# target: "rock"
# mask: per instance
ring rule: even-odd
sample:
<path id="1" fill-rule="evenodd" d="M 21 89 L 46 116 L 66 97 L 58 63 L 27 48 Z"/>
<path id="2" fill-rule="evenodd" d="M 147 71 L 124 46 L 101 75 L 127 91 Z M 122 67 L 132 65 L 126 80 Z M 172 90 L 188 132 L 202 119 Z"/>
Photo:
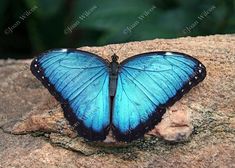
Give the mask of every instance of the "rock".
<path id="1" fill-rule="evenodd" d="M 71 129 L 67 121 L 64 117 L 62 112 L 60 108 L 59 112 L 58 109 L 54 109 L 44 112 L 40 111 L 38 111 L 43 113 L 39 114 L 34 114 L 34 111 L 28 115 L 21 119 L 23 120 L 18 122 L 12 127 L 11 133 L 16 134 L 22 134 L 39 131 L 41 132 L 45 132 L 49 133 L 54 132 L 60 133 L 64 135 L 66 135 L 73 138 L 77 136 L 76 132 Z"/>
<path id="2" fill-rule="evenodd" d="M 95 147 L 91 145 L 82 139 L 83 138 L 78 137 L 74 138 L 70 138 L 66 136 L 64 136 L 60 134 L 53 133 L 51 134 L 50 135 L 50 139 L 53 144 L 56 144 L 65 148 L 68 149 L 82 153 L 86 155 L 90 155 L 102 150 L 97 147 Z"/>
<path id="3" fill-rule="evenodd" d="M 14 134 L 23 134 L 37 131 L 40 132 L 44 132 L 51 133 L 49 132 L 59 133 L 67 136 L 73 138 L 77 136 L 77 133 L 70 126 L 65 118 L 64 118 L 62 109 L 57 104 L 57 108 L 53 109 L 49 109 L 42 111 L 41 108 L 47 106 L 43 103 L 37 110 L 37 108 L 32 111 L 22 118 L 22 120 L 16 123 L 12 128 L 11 133 Z M 166 140 L 171 141 L 180 141 L 187 140 L 189 136 L 192 132 L 192 126 L 191 121 L 189 115 L 190 109 L 182 105 L 177 105 L 179 106 L 174 106 L 168 110 L 164 115 L 163 120 L 157 125 L 155 129 L 148 133 L 153 136 L 160 136 Z M 112 143 L 112 145 L 117 144 L 115 145 L 120 145 L 120 143 L 116 143 L 114 138 L 110 134 L 103 143 Z"/>
<path id="4" fill-rule="evenodd" d="M 191 119 L 190 117 L 191 113 L 189 108 L 188 107 L 177 102 L 175 105 L 170 108 L 166 114 L 164 114 L 163 119 L 158 125 L 156 125 L 154 129 L 147 134 L 154 135 L 158 135 L 165 139 L 166 140 L 174 142 L 183 141 L 188 140 L 188 139 L 191 134 L 193 130 L 193 127 L 191 123 Z"/>
<path id="5" fill-rule="evenodd" d="M 59 105 L 43 86 L 33 76 L 29 70 L 29 65 L 31 60 L 14 60 L 8 61 L 0 60 L 0 154 L 0 167 L 50 167 L 104 167 L 147 167 L 235 167 L 234 163 L 235 149 L 235 78 L 235 35 L 214 35 L 216 36 L 198 37 L 191 37 L 175 39 L 158 39 L 140 42 L 134 42 L 128 43 L 117 53 L 120 58 L 120 61 L 135 54 L 153 51 L 162 50 L 183 52 L 193 56 L 201 61 L 207 68 L 207 78 L 200 84 L 194 88 L 177 103 L 169 109 L 161 123 L 142 140 L 137 141 L 125 144 L 116 144 L 110 136 L 104 143 L 91 143 L 87 142 L 82 138 L 76 137 L 76 133 L 72 130 L 63 117 L 62 111 Z M 112 53 L 109 47 L 116 51 L 122 46 L 118 44 L 101 47 L 83 47 L 81 49 L 95 53 L 109 59 Z M 167 143 L 172 140 L 181 141 L 177 143 Z"/>

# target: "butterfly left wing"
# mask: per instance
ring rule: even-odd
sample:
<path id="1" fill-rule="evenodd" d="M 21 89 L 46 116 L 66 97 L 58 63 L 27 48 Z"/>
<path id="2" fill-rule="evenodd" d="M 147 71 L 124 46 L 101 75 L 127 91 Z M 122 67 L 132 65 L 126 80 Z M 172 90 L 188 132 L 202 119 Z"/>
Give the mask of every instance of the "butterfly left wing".
<path id="1" fill-rule="evenodd" d="M 118 78 L 116 94 L 114 100 L 112 121 L 113 127 L 113 133 L 116 138 L 121 141 L 131 141 L 143 136 L 146 132 L 150 130 L 161 120 L 162 116 L 165 112 L 166 107 L 170 106 L 178 100 L 194 86 L 204 79 L 206 75 L 206 70 L 202 63 L 192 57 L 185 54 L 173 52 L 154 52 L 152 53 L 141 54 L 130 58 L 121 63 L 120 66 Z"/>
<path id="2" fill-rule="evenodd" d="M 62 105 L 65 116 L 73 127 L 75 128 L 80 135 L 90 140 L 104 140 L 108 133 L 110 121 L 109 79 L 109 72 L 108 63 L 100 57 L 94 54 L 87 52 L 78 50 L 66 49 L 55 49 L 42 54 L 33 60 L 31 66 L 31 71 L 56 98 Z"/>

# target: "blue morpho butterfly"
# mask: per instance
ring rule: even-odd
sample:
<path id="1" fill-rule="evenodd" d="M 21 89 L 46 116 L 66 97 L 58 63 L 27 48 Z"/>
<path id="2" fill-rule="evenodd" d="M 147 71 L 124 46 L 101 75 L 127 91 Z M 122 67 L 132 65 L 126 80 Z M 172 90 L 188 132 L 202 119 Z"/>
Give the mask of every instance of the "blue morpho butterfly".
<path id="1" fill-rule="evenodd" d="M 92 53 L 84 51 L 72 49 L 55 49 L 44 53 L 37 57 L 32 61 L 31 68 L 32 72 L 61 104 L 66 118 L 69 122 L 77 131 L 79 135 L 91 141 L 100 140 L 104 140 L 109 132 L 112 131 L 112 133 L 118 141 L 131 141 L 140 138 L 148 131 L 152 129 L 161 119 L 167 108 L 173 104 L 192 88 L 204 79 L 206 75 L 206 69 L 204 65 L 196 59 L 186 54 L 175 52 L 152 52 L 136 55 L 127 59 L 120 63 L 117 62 L 118 58 L 115 53 L 112 57 L 112 61 L 110 62 Z"/>

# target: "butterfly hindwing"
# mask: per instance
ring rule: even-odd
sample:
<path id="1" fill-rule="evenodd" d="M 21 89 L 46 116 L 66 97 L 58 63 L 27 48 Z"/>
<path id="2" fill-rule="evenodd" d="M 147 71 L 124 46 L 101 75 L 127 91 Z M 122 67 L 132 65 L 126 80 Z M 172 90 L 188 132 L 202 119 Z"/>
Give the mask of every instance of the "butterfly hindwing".
<path id="1" fill-rule="evenodd" d="M 155 52 L 151 53 L 141 54 L 123 61 L 120 65 L 118 77 L 116 94 L 114 98 L 112 122 L 113 126 L 113 132 L 116 138 L 117 139 L 123 141 L 130 141 L 138 138 L 144 135 L 148 131 L 152 129 L 161 119 L 162 115 L 165 113 L 165 109 L 179 99 L 194 86 L 204 79 L 206 74 L 205 67 L 196 59 L 185 54 L 173 52 Z"/>
<path id="2" fill-rule="evenodd" d="M 60 49 L 56 50 L 52 50 L 40 55 L 34 59 L 31 65 L 31 71 L 56 98 L 62 105 L 65 116 L 73 127 L 75 128 L 80 135 L 90 140 L 104 140 L 108 133 L 108 129 L 110 122 L 109 76 L 109 72 L 108 65 L 104 59 L 88 52 L 78 50 L 64 49 Z"/>

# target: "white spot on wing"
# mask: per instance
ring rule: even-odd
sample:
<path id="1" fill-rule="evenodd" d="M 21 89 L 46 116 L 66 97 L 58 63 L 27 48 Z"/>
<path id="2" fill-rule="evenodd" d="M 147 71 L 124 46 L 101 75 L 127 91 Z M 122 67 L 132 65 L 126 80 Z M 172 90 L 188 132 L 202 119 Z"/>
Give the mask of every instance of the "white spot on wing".
<path id="1" fill-rule="evenodd" d="M 67 49 L 62 49 L 61 52 L 67 52 Z"/>
<path id="2" fill-rule="evenodd" d="M 174 54 L 170 52 L 166 52 L 165 55 L 172 55 Z"/>

